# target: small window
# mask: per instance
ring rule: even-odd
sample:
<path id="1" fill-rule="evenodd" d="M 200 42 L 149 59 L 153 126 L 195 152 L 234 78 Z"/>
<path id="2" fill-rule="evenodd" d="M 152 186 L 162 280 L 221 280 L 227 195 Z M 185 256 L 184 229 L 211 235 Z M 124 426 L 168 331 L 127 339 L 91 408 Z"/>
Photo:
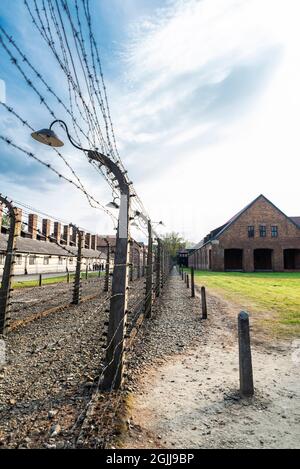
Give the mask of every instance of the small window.
<path id="1" fill-rule="evenodd" d="M 272 226 L 271 227 L 271 237 L 275 237 L 274 238 L 278 237 L 278 226 L 274 225 Z"/>
<path id="2" fill-rule="evenodd" d="M 6 255 L 2 254 L 0 256 L 0 265 L 4 265 L 5 260 L 5 256 Z"/>
<path id="3" fill-rule="evenodd" d="M 21 265 L 22 263 L 22 255 L 17 255 L 15 259 L 16 260 L 16 264 Z"/>
<path id="4" fill-rule="evenodd" d="M 264 225 L 260 225 L 259 229 L 260 231 L 260 237 L 266 237 L 266 226 Z"/>
<path id="5" fill-rule="evenodd" d="M 49 258 L 50 260 L 49 256 L 45 256 L 43 259 L 43 264 L 45 265 L 49 265 Z"/>
<path id="6" fill-rule="evenodd" d="M 69 259 L 69 264 L 73 264 L 73 259 L 71 256 Z"/>
<path id="7" fill-rule="evenodd" d="M 248 226 L 248 236 L 249 238 L 253 238 L 254 236 L 254 227 L 255 226 L 252 225 Z"/>
<path id="8" fill-rule="evenodd" d="M 32 255 L 30 255 L 29 258 L 29 265 L 33 265 L 36 264 L 36 256 Z"/>
<path id="9" fill-rule="evenodd" d="M 62 265 L 63 261 L 63 258 L 61 257 L 59 257 L 58 262 L 59 265 Z"/>

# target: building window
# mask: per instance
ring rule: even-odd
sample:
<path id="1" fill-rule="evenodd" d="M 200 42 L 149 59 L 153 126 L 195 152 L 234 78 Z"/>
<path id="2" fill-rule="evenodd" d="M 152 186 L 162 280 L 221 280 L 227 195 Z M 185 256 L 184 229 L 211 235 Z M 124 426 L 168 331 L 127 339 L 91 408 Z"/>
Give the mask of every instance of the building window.
<path id="1" fill-rule="evenodd" d="M 69 264 L 73 264 L 73 259 L 71 256 L 69 259 Z"/>
<path id="2" fill-rule="evenodd" d="M 249 226 L 248 227 L 248 238 L 253 238 L 254 236 L 254 227 L 255 226 L 251 225 Z"/>
<path id="3" fill-rule="evenodd" d="M 22 255 L 17 255 L 15 259 L 16 260 L 16 264 L 21 265 L 22 263 Z"/>
<path id="4" fill-rule="evenodd" d="M 0 256 L 0 265 L 3 265 L 5 261 L 5 256 L 6 255 L 2 254 Z"/>
<path id="5" fill-rule="evenodd" d="M 259 229 L 260 233 L 260 237 L 266 237 L 266 226 L 264 225 L 260 225 Z"/>
<path id="6" fill-rule="evenodd" d="M 43 264 L 45 265 L 49 265 L 49 258 L 50 260 L 49 256 L 45 256 L 43 259 Z"/>
<path id="7" fill-rule="evenodd" d="M 33 265 L 36 264 L 36 256 L 32 255 L 30 255 L 29 258 L 29 265 Z"/>
<path id="8" fill-rule="evenodd" d="M 63 259 L 60 255 L 58 259 L 58 264 L 61 265 L 62 265 L 63 261 Z"/>
<path id="9" fill-rule="evenodd" d="M 271 237 L 275 237 L 274 238 L 278 237 L 278 226 L 274 225 L 275 226 L 271 226 Z"/>

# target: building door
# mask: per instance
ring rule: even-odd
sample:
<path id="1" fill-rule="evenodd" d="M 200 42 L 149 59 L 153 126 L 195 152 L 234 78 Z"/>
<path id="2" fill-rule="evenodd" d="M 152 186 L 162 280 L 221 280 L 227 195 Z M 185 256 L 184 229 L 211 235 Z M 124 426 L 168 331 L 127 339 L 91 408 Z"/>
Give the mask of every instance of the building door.
<path id="1" fill-rule="evenodd" d="M 273 270 L 272 263 L 272 256 L 273 250 L 271 249 L 255 249 L 254 252 L 254 270 L 267 271 L 271 271 Z"/>
<path id="2" fill-rule="evenodd" d="M 224 270 L 239 271 L 243 270 L 243 249 L 225 249 L 224 252 Z"/>
<path id="3" fill-rule="evenodd" d="M 289 270 L 300 270 L 300 249 L 285 249 L 284 252 L 284 269 Z"/>

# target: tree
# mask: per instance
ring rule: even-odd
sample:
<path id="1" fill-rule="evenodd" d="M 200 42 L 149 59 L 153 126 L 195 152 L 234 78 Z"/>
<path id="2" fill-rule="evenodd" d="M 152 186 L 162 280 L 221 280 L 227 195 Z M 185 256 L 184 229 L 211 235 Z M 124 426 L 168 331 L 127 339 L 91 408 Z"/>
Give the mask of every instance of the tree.
<path id="1" fill-rule="evenodd" d="M 2 225 L 6 227 L 9 227 L 10 224 L 10 220 L 9 215 L 8 215 L 5 213 L 3 213 L 2 218 Z"/>
<path id="2" fill-rule="evenodd" d="M 162 236 L 163 241 L 166 248 L 172 257 L 175 259 L 177 255 L 177 253 L 180 249 L 184 249 L 186 247 L 187 241 L 182 238 L 179 233 L 173 232 L 166 234 Z"/>

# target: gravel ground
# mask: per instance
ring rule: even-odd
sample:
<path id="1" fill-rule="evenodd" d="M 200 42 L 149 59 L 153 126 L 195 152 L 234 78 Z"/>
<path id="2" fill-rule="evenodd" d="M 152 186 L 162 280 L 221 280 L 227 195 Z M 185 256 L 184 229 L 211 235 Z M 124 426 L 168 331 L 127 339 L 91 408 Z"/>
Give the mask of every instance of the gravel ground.
<path id="1" fill-rule="evenodd" d="M 193 299 L 178 275 L 173 275 L 170 280 L 162 298 L 155 308 L 154 318 L 147 322 L 139 337 L 132 357 L 129 384 L 129 412 L 126 431 L 111 444 L 115 447 L 139 448 L 300 448 L 300 428 L 299 349 L 295 349 L 295 342 L 275 342 L 271 336 L 252 334 L 252 355 L 255 391 L 253 399 L 241 399 L 239 395 L 239 382 L 237 336 L 237 321 L 238 307 L 225 301 L 211 293 L 207 292 L 208 320 L 200 320 L 200 298 Z"/>
<path id="2" fill-rule="evenodd" d="M 73 288 L 73 282 L 67 283 L 59 283 L 51 284 L 38 287 L 32 287 L 16 289 L 12 292 L 10 316 L 12 321 L 21 320 L 40 312 L 57 306 L 61 306 L 70 303 L 72 300 Z M 81 296 L 83 297 L 95 294 L 103 291 L 104 282 L 104 278 L 93 277 L 86 280 L 82 278 Z"/>
<path id="3" fill-rule="evenodd" d="M 80 428 L 82 416 L 91 397 L 92 391 L 104 359 L 101 346 L 107 342 L 103 334 L 106 329 L 104 323 L 109 315 L 105 311 L 109 305 L 108 296 L 102 292 L 98 298 L 36 320 L 13 331 L 6 339 L 6 363 L 0 370 L 0 445 L 5 448 L 53 448 L 74 447 Z M 26 298 L 40 295 L 48 288 L 47 296 L 56 294 L 61 300 L 66 285 L 57 285 L 20 291 Z M 143 293 L 144 279 L 132 282 L 129 294 L 129 308 L 140 300 Z M 107 393 L 104 400 L 109 404 L 110 400 Z M 46 308 L 50 305 L 40 298 Z"/>

